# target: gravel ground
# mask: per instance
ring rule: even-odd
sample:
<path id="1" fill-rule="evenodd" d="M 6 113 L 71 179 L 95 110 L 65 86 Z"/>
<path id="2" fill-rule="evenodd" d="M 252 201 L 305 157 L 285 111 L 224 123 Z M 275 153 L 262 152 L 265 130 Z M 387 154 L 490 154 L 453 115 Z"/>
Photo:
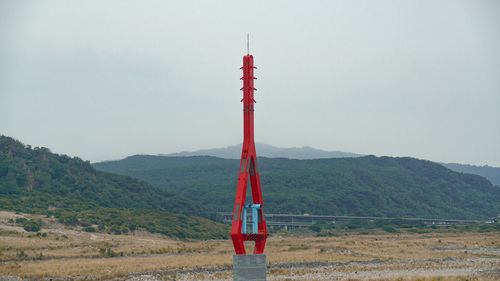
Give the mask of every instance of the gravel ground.
<path id="1" fill-rule="evenodd" d="M 343 263 L 311 262 L 287 263 L 278 263 L 268 264 L 268 273 L 267 280 L 371 280 L 375 279 L 388 280 L 402 278 L 451 277 L 456 276 L 483 277 L 489 280 L 500 280 L 500 259 L 474 259 L 457 261 L 449 258 L 439 260 L 435 259 L 406 262 L 397 261 L 389 262 L 384 262 L 380 260 L 362 261 L 354 261 Z M 214 267 L 187 269 L 181 269 L 131 274 L 127 279 L 132 281 L 183 280 L 207 280 L 228 281 L 232 280 L 232 266 Z M 425 266 L 433 263 L 440 264 L 440 268 L 425 268 Z M 360 267 L 360 270 L 350 271 L 348 267 Z M 406 269 L 391 269 L 391 267 L 406 267 Z M 278 273 L 272 273 L 277 270 L 278 268 Z"/>
<path id="2" fill-rule="evenodd" d="M 21 277 L 11 276 L 0 276 L 0 281 L 22 281 L 25 279 L 19 278 Z"/>

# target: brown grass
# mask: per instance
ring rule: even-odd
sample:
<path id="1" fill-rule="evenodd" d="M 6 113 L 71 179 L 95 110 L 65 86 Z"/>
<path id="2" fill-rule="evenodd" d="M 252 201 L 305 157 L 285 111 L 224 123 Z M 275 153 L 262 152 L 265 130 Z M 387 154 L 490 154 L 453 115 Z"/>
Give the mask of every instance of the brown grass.
<path id="1" fill-rule="evenodd" d="M 292 236 L 287 237 L 277 236 L 269 238 L 266 247 L 267 260 L 270 265 L 292 263 L 299 263 L 295 266 L 288 267 L 271 266 L 268 272 L 269 280 L 333 280 L 356 280 L 492 280 L 500 280 L 499 276 L 490 278 L 487 274 L 470 275 L 471 270 L 475 272 L 500 268 L 500 233 L 460 233 L 458 234 L 401 234 L 379 235 L 354 235 L 338 237 L 314 237 L 308 238 Z M 106 279 L 115 278 L 124 278 L 131 273 L 201 267 L 228 266 L 232 264 L 233 247 L 230 240 L 192 241 L 181 241 L 168 238 L 164 236 L 138 232 L 131 235 L 115 235 L 82 232 L 74 229 L 66 229 L 52 221 L 50 229 L 45 229 L 47 237 L 12 231 L 0 230 L 0 275 L 11 275 L 26 278 L 62 277 Z M 191 273 L 182 280 L 231 279 L 231 271 Z M 305 262 L 325 262 L 342 263 L 335 267 L 329 266 L 308 267 L 299 264 Z M 108 257 L 110 253 L 117 257 Z"/>

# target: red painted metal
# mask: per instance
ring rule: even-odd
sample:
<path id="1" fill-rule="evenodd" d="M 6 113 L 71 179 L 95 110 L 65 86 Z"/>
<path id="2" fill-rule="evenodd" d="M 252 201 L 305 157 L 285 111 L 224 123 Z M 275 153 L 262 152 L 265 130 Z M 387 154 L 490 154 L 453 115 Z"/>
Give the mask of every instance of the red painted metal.
<path id="1" fill-rule="evenodd" d="M 236 254 L 246 254 L 244 241 L 255 241 L 254 254 L 263 254 L 266 241 L 268 235 L 264 212 L 261 188 L 260 184 L 254 138 L 254 89 L 254 73 L 253 55 L 247 55 L 243 57 L 243 77 L 240 79 L 243 80 L 243 99 L 241 100 L 243 103 L 244 135 L 237 188 L 235 203 L 234 208 L 231 235 Z M 260 204 L 261 208 L 258 211 L 259 220 L 258 221 L 258 233 L 246 234 L 242 232 L 242 223 L 243 209 L 245 205 L 245 201 L 248 182 L 249 178 L 251 187 L 253 204 Z"/>

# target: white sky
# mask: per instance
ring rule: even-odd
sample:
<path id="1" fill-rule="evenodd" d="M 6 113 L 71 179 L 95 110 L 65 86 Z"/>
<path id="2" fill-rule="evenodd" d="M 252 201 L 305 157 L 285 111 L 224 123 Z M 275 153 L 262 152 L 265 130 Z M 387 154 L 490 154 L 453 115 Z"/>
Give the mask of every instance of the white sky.
<path id="1" fill-rule="evenodd" d="M 133 154 L 156 154 L 227 146 L 242 142 L 241 77 L 240 65 L 246 50 L 246 33 L 250 32 L 250 48 L 258 68 L 256 72 L 256 141 L 282 147 L 305 146 L 367 154 L 416 157 L 435 161 L 500 166 L 500 1 L 421 1 L 131 1 L 0 1 L 0 133 L 17 138 L 26 144 L 49 147 L 53 151 L 96 161 L 121 158 Z"/>

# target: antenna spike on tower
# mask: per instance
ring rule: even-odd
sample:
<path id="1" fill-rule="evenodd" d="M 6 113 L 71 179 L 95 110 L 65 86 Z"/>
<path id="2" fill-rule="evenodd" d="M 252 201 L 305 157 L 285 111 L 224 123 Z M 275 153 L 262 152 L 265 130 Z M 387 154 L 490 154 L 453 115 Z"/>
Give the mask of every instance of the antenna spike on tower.
<path id="1" fill-rule="evenodd" d="M 247 31 L 247 56 L 249 53 L 249 34 Z"/>

